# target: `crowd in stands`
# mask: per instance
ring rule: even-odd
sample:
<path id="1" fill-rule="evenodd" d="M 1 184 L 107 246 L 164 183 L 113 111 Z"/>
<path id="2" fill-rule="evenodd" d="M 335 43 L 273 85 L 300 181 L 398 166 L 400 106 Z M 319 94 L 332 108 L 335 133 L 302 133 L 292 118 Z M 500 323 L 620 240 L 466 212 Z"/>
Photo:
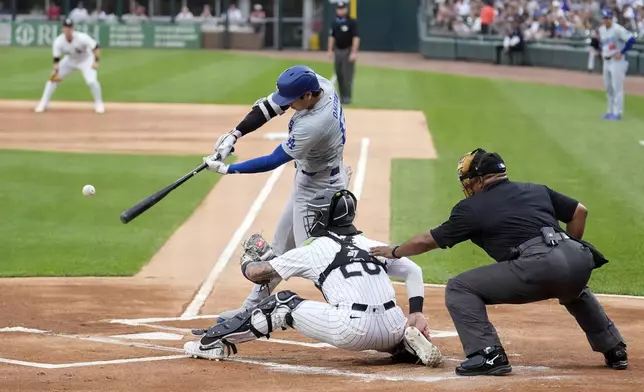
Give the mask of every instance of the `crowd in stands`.
<path id="1" fill-rule="evenodd" d="M 588 38 L 601 22 L 600 10 L 604 8 L 612 8 L 619 24 L 639 35 L 644 35 L 644 0 L 474 0 L 433 0 L 430 6 L 431 22 L 431 29 L 451 32 L 460 35 L 471 35 L 488 34 L 505 35 L 517 28 L 522 31 L 523 38 L 527 41 L 538 40 L 544 38 Z"/>
<path id="2" fill-rule="evenodd" d="M 204 5 L 200 13 L 193 14 L 183 1 L 180 11 L 174 16 L 175 23 L 208 23 L 214 25 L 223 25 L 227 19 L 230 26 L 245 27 L 251 26 L 257 33 L 262 28 L 266 17 L 264 10 L 260 4 L 255 4 L 249 15 L 245 17 L 241 11 L 234 2 L 230 2 L 228 10 L 218 16 L 214 15 L 209 4 Z M 76 23 L 94 23 L 98 22 L 111 23 L 120 23 L 118 16 L 111 12 L 107 13 L 104 10 L 96 9 L 91 12 L 87 10 L 82 2 L 78 2 L 77 6 L 71 10 L 68 16 Z M 130 1 L 128 12 L 124 13 L 121 18 L 123 23 L 138 23 L 150 21 L 146 7 L 135 1 Z M 39 12 L 47 14 L 47 19 L 56 21 L 61 20 L 61 7 L 59 2 L 51 1 L 48 9 Z"/>

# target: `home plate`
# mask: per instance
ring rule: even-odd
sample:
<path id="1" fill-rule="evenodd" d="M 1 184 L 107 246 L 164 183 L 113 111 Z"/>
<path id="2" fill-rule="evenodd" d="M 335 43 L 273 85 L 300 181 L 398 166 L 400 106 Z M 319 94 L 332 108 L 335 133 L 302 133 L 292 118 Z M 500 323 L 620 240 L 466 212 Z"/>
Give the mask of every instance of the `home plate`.
<path id="1" fill-rule="evenodd" d="M 153 332 L 149 333 L 141 333 L 120 335 L 116 335 L 110 336 L 113 338 L 127 339 L 140 340 L 182 340 L 184 336 L 177 334 L 162 332 Z"/>

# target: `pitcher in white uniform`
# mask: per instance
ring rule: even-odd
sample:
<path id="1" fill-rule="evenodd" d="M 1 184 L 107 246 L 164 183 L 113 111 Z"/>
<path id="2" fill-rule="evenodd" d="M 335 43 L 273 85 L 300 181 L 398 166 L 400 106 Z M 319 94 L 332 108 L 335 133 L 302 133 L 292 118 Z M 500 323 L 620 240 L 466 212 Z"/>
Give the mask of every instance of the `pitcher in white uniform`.
<path id="1" fill-rule="evenodd" d="M 623 114 L 624 100 L 624 92 L 623 85 L 629 65 L 626 56 L 627 51 L 630 50 L 635 42 L 635 38 L 633 34 L 613 20 L 613 12 L 609 9 L 602 9 L 603 26 L 599 27 L 599 35 L 601 54 L 603 61 L 603 76 L 605 88 L 607 96 L 608 106 L 607 112 L 602 118 L 609 120 L 620 120 Z"/>
<path id="2" fill-rule="evenodd" d="M 97 77 L 97 71 L 99 64 L 100 49 L 98 43 L 91 37 L 88 34 L 74 30 L 72 20 L 68 18 L 63 21 L 63 33 L 58 36 L 54 41 L 52 45 L 53 57 L 53 71 L 49 81 L 47 82 L 41 99 L 34 111 L 38 113 L 45 111 L 59 83 L 69 74 L 74 70 L 79 70 L 83 75 L 84 80 L 89 88 L 94 99 L 96 113 L 104 113 L 105 110 L 102 98 L 101 86 Z"/>
<path id="3" fill-rule="evenodd" d="M 346 141 L 346 125 L 343 110 L 333 84 L 306 66 L 298 65 L 285 70 L 277 80 L 277 91 L 265 98 L 257 101 L 250 112 L 236 128 L 218 139 L 214 155 L 203 158 L 210 170 L 223 174 L 246 174 L 270 171 L 286 163 L 294 160 L 297 169 L 292 193 L 278 224 L 272 244 L 273 249 L 278 256 L 302 244 L 308 237 L 303 221 L 307 203 L 318 191 L 326 189 L 340 190 L 348 186 L 350 168 L 345 168 L 343 161 L 344 146 Z M 282 143 L 269 155 L 230 165 L 222 162 L 231 152 L 237 139 L 255 130 L 272 118 L 284 113 L 290 107 L 296 111 L 289 122 L 288 139 Z M 274 280 L 264 286 L 256 285 L 240 309 L 220 313 L 222 321 L 243 310 L 256 305 L 270 294 L 282 279 L 277 275 Z"/>
<path id="4" fill-rule="evenodd" d="M 194 334 L 202 336 L 199 341 L 188 342 L 183 346 L 186 353 L 196 358 L 218 359 L 237 352 L 237 344 L 265 337 L 270 338 L 271 332 L 290 327 L 308 337 L 343 349 L 355 351 L 372 350 L 389 353 L 395 362 L 420 363 L 429 366 L 438 366 L 442 361 L 440 350 L 430 342 L 428 323 L 422 312 L 424 297 L 423 277 L 420 267 L 407 258 L 393 259 L 371 257 L 368 252 L 370 247 L 380 243 L 367 238 L 353 224 L 356 214 L 357 200 L 350 191 L 344 189 L 339 191 L 329 190 L 318 192 L 308 204 L 306 219 L 307 230 L 311 237 L 305 245 L 276 256 L 259 234 L 254 234 L 243 243 L 245 251 L 241 259 L 242 274 L 254 283 L 263 284 L 278 276 L 283 279 L 299 277 L 313 281 L 327 302 L 307 300 L 290 291 L 281 291 L 266 298 L 257 305 L 238 314 L 231 319 L 205 330 L 193 330 Z M 398 305 L 390 276 L 405 279 L 410 311 L 408 319 Z"/>

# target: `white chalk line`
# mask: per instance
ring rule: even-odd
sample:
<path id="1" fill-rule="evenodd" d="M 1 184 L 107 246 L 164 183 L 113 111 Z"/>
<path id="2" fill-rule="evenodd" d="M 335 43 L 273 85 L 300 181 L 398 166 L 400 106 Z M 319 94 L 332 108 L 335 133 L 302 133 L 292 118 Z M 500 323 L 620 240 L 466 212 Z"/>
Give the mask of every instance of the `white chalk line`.
<path id="1" fill-rule="evenodd" d="M 218 260 L 213 267 L 205 282 L 202 285 L 190 304 L 186 309 L 181 316 L 183 319 L 196 316 L 211 293 L 214 287 L 215 282 L 225 267 L 238 246 L 243 241 L 243 237 L 254 221 L 273 188 L 278 179 L 285 169 L 284 164 L 273 171 L 255 200 L 243 221 L 236 231 Z"/>
<path id="2" fill-rule="evenodd" d="M 329 80 L 330 80 L 331 83 L 335 85 L 335 84 L 337 80 L 337 75 L 334 73 Z"/>
<path id="3" fill-rule="evenodd" d="M 182 354 L 183 355 L 160 356 L 112 360 L 100 361 L 81 362 L 60 364 L 39 363 L 35 362 L 22 361 L 0 358 L 0 363 L 4 363 L 46 369 L 60 369 L 76 367 L 81 367 L 100 366 L 122 364 L 146 362 L 189 358 L 189 355 Z"/>
<path id="4" fill-rule="evenodd" d="M 192 328 L 182 328 L 162 325 L 138 322 L 138 320 L 145 320 L 143 319 L 133 319 L 129 320 L 113 320 L 110 322 L 116 322 L 124 325 L 135 326 L 140 326 L 155 329 L 182 333 L 188 335 L 192 335 Z M 256 341 L 292 345 L 313 348 L 335 348 L 335 346 L 321 342 L 315 343 L 311 343 L 273 338 L 269 339 L 261 338 Z M 432 338 L 458 337 L 457 331 L 429 330 Z M 201 318 L 216 318 L 218 315 L 205 315 Z M 178 317 L 168 320 L 165 321 L 183 321 Z"/>
<path id="5" fill-rule="evenodd" d="M 644 299 L 644 296 L 627 295 L 609 294 L 593 293 L 595 296 L 600 297 L 610 298 L 633 299 L 640 300 Z M 425 287 L 436 288 L 444 288 L 447 286 L 444 284 L 433 284 L 425 283 L 424 285 Z M 393 281 L 391 282 L 395 285 L 405 285 L 405 283 L 403 282 Z"/>
<path id="6" fill-rule="evenodd" d="M 366 175 L 367 166 L 368 150 L 370 142 L 370 138 L 363 138 L 361 141 L 361 145 L 360 152 L 357 169 L 355 175 L 354 187 L 352 192 L 356 197 L 356 199 L 360 200 L 363 188 Z"/>
<path id="7" fill-rule="evenodd" d="M 134 342 L 125 342 L 115 339 L 99 337 L 88 337 L 76 335 L 70 335 L 43 330 L 20 327 L 0 328 L 0 332 L 19 332 L 33 334 L 38 334 L 110 344 L 172 352 L 181 353 L 176 355 L 160 356 L 99 361 L 78 362 L 62 364 L 53 364 L 23 361 L 4 358 L 0 358 L 0 363 L 4 363 L 23 366 L 50 369 L 112 365 L 191 358 L 181 348 Z M 229 357 L 222 360 L 262 366 L 276 371 L 297 374 L 317 374 L 358 378 L 364 381 L 401 381 L 430 383 L 448 380 L 467 379 L 463 377 L 449 376 L 395 376 L 379 373 L 370 374 L 322 367 L 284 364 L 245 357 Z M 275 339 L 266 340 L 261 339 L 257 341 L 278 341 L 282 343 L 304 345 L 311 347 L 324 347 L 325 343 L 310 343 L 286 341 Z M 543 366 L 513 366 L 513 368 L 530 371 L 550 371 L 553 369 Z M 527 379 L 557 379 L 568 378 L 572 376 L 562 376 L 553 375 L 549 376 L 539 376 L 527 377 Z M 443 357 L 448 361 L 463 361 L 452 357 Z"/>

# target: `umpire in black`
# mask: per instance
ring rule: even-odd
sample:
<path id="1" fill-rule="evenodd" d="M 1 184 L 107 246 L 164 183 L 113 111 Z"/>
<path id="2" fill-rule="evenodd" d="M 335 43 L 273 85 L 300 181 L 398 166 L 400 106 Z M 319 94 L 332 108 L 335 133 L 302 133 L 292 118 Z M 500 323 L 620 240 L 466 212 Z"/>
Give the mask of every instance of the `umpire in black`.
<path id="1" fill-rule="evenodd" d="M 356 61 L 360 40 L 358 33 L 357 21 L 348 16 L 348 10 L 347 3 L 342 1 L 337 3 L 336 18 L 333 22 L 329 33 L 328 46 L 328 52 L 330 56 L 334 58 L 335 73 L 337 77 L 341 101 L 342 104 L 350 104 L 352 96 L 352 87 Z"/>
<path id="2" fill-rule="evenodd" d="M 507 177 L 505 163 L 498 154 L 477 149 L 461 158 L 458 165 L 458 176 L 466 197 L 454 206 L 448 220 L 438 227 L 418 235 L 397 247 L 376 247 L 371 250 L 371 255 L 395 258 L 420 254 L 438 248 L 448 248 L 469 239 L 488 253 L 497 263 L 473 269 L 460 274 L 448 281 L 445 294 L 446 305 L 457 330 L 467 359 L 456 368 L 456 374 L 465 376 L 484 375 L 502 375 L 512 370 L 496 331 L 488 319 L 486 305 L 501 304 L 521 304 L 556 298 L 576 320 L 584 332 L 593 350 L 604 354 L 606 366 L 617 369 L 624 369 L 628 366 L 625 342 L 618 330 L 587 286 L 592 270 L 608 262 L 591 244 L 581 240 L 586 224 L 587 209 L 575 199 L 557 192 L 543 185 L 510 181 Z M 566 222 L 566 231 L 562 230 L 558 221 Z"/>

